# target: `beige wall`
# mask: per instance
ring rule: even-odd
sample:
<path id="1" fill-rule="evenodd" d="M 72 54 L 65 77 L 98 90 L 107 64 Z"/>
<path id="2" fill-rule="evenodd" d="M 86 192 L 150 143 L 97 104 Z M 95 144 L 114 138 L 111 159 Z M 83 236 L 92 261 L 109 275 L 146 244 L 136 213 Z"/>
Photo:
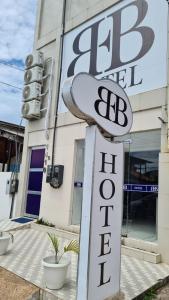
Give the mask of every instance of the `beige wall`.
<path id="1" fill-rule="evenodd" d="M 168 182 L 169 174 L 169 153 L 161 153 L 160 155 L 159 168 L 159 184 L 158 205 L 158 240 L 160 253 L 162 253 L 162 259 L 163 261 L 168 263 L 169 265 L 169 186 Z"/>
<path id="2" fill-rule="evenodd" d="M 50 187 L 50 185 L 45 182 L 46 179 L 44 175 L 43 182 L 42 196 L 41 203 L 40 216 L 45 218 L 56 224 L 61 225 L 66 225 L 70 224 L 71 212 L 72 206 L 71 197 L 73 190 L 74 184 L 73 186 L 74 178 L 74 167 L 73 169 L 74 161 L 74 156 L 75 146 L 74 141 L 85 137 L 85 127 L 86 127 L 85 123 L 78 124 L 80 125 L 75 124 L 69 126 L 59 127 L 56 132 L 55 163 L 64 165 L 64 173 L 63 182 L 62 186 L 58 189 L 54 189 Z"/>

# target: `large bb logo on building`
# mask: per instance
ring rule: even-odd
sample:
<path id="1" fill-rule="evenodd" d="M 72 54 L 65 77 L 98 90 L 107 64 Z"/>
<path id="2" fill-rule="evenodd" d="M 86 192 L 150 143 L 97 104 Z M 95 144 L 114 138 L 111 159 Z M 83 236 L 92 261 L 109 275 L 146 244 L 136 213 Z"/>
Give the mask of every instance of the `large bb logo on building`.
<path id="1" fill-rule="evenodd" d="M 99 79 L 104 78 L 111 79 L 119 84 L 126 91 L 129 96 L 166 86 L 167 82 L 167 55 L 167 29 L 168 5 L 166 0 L 125 0 L 118 3 L 107 10 L 94 17 L 90 20 L 69 32 L 65 35 L 64 39 L 62 77 L 62 81 L 61 88 L 66 79 L 81 72 L 87 72 Z M 64 107 L 60 102 L 60 111 L 64 111 Z"/>
<path id="2" fill-rule="evenodd" d="M 89 73 L 94 75 L 98 75 L 102 73 L 102 71 L 98 63 L 98 53 L 100 47 L 104 47 L 107 52 L 107 55 L 109 55 L 109 63 L 104 70 L 104 72 L 107 72 L 130 63 L 132 63 L 142 58 L 151 48 L 153 44 L 155 36 L 154 30 L 148 25 L 145 26 L 141 24 L 147 16 L 148 8 L 148 2 L 145 0 L 135 0 L 137 1 L 132 1 L 128 4 L 107 15 L 107 21 L 113 25 L 107 32 L 104 36 L 102 42 L 99 42 L 99 39 L 101 23 L 104 21 L 104 17 L 100 19 L 94 23 L 88 26 L 78 33 L 73 42 L 73 51 L 76 56 L 70 64 L 67 73 L 68 77 L 73 76 L 75 72 L 76 65 L 82 56 L 89 53 Z M 123 40 L 127 40 L 129 35 L 133 35 L 133 32 L 140 40 L 139 45 L 130 58 L 123 60 L 122 61 L 121 52 Z M 122 15 L 126 13 L 126 11 L 130 11 L 130 8 L 135 10 L 135 20 L 132 25 L 128 26 L 123 29 L 123 21 Z M 85 34 L 90 31 L 90 37 L 91 41 L 89 49 L 83 49 L 80 44 L 84 38 Z"/>

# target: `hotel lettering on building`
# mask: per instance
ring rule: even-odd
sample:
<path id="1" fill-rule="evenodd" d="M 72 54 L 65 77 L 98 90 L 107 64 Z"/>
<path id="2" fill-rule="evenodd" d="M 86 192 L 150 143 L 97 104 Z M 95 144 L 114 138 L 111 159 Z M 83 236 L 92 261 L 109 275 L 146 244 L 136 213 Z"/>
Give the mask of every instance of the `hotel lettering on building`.
<path id="1" fill-rule="evenodd" d="M 79 227 L 81 215 L 84 169 L 85 135 L 87 123 L 71 115 L 63 103 L 62 94 L 63 82 L 68 78 L 80 72 L 86 72 L 92 74 L 98 79 L 111 79 L 120 84 L 129 97 L 133 113 L 133 125 L 129 134 L 114 138 L 115 141 L 123 141 L 125 150 L 124 179 L 123 225 L 122 234 L 129 239 L 134 238 L 139 240 L 150 241 L 158 245 L 158 251 L 161 255 L 162 261 L 169 262 L 169 160 L 168 115 L 169 92 L 168 81 L 168 2 L 164 0 L 125 0 L 121 1 L 111 0 L 70 1 L 56 0 L 45 1 L 41 0 L 38 5 L 34 46 L 34 50 L 43 52 L 46 62 L 46 68 L 48 68 L 48 60 L 51 56 L 54 61 L 54 66 L 51 99 L 48 121 L 48 129 L 49 137 L 46 139 L 46 114 L 44 109 L 41 119 L 28 122 L 26 128 L 19 190 L 17 200 L 17 213 L 38 218 L 42 217 L 62 228 L 70 229 Z M 64 165 L 63 184 L 56 189 L 46 182 L 47 166 L 52 164 L 52 160 L 55 165 Z M 47 103 L 47 94 L 42 102 L 42 109 Z M 110 120 L 111 118 L 111 105 L 110 107 Z"/>

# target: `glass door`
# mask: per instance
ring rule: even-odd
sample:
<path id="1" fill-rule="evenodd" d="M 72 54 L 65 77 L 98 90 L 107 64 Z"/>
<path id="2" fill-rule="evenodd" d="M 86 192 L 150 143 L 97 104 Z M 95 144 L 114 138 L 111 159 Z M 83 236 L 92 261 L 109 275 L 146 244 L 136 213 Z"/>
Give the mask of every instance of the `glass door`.
<path id="1" fill-rule="evenodd" d="M 42 183 L 43 175 L 43 168 L 44 162 L 45 148 L 32 148 L 31 150 L 30 161 L 28 179 L 28 183 L 26 197 L 26 210 L 25 212 L 27 216 L 34 217 L 38 217 L 39 215 L 41 196 Z"/>
<path id="2" fill-rule="evenodd" d="M 151 241 L 155 241 L 157 238 L 156 228 L 157 220 L 157 210 L 158 188 L 158 165 L 160 146 L 160 130 L 134 133 L 132 133 L 120 138 L 116 138 L 116 140 L 120 140 L 124 142 L 125 154 L 124 179 L 124 192 L 123 215 L 123 227 L 122 234 L 129 237 Z"/>

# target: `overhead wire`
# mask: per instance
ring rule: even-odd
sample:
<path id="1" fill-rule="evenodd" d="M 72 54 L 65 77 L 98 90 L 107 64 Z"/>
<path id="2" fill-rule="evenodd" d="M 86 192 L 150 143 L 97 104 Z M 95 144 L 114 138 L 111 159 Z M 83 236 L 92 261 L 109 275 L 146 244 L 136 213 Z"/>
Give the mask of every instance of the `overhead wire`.
<path id="1" fill-rule="evenodd" d="M 16 136 L 15 137 L 15 167 L 12 173 L 11 174 L 11 183 L 13 179 L 14 180 L 18 180 L 18 168 L 21 158 L 21 143 L 19 143 L 19 148 L 18 145 L 17 139 L 19 134 L 19 130 L 20 130 L 23 118 L 21 118 L 21 119 Z M 16 66 L 15 65 L 0 61 L 0 65 L 4 65 L 11 68 L 24 72 L 24 69 L 22 69 Z M 23 89 L 19 87 L 8 83 L 3 81 L 0 81 L 0 84 L 6 85 L 6 86 L 14 88 L 18 90 L 22 90 Z M 14 192 L 12 195 L 12 198 L 10 212 L 10 218 L 12 217 L 14 204 L 15 194 Z"/>
<path id="2" fill-rule="evenodd" d="M 19 143 L 19 148 L 18 145 L 17 139 L 19 134 L 19 130 L 20 130 L 23 118 L 21 118 L 21 119 L 16 136 L 15 137 L 15 167 L 12 173 L 11 172 L 11 177 L 10 179 L 12 183 L 12 180 L 18 180 L 18 168 L 21 158 L 21 143 Z M 21 71 L 25 72 L 24 71 L 23 69 L 19 68 L 14 65 L 4 62 L 0 61 L 0 65 L 4 65 L 11 68 Z M 18 90 L 22 90 L 23 89 L 19 87 L 8 83 L 3 81 L 0 81 L 0 84 L 6 85 L 6 86 L 14 88 Z M 10 212 L 10 218 L 12 217 L 14 204 L 15 194 L 14 192 L 12 195 L 12 198 Z"/>
<path id="3" fill-rule="evenodd" d="M 22 90 L 22 88 L 15 86 L 5 82 L 1 81 L 0 80 L 0 84 L 2 84 L 7 86 L 12 87 L 19 90 Z"/>
<path id="4" fill-rule="evenodd" d="M 12 64 L 5 62 L 0 61 L 0 65 L 4 65 L 11 68 L 21 71 L 23 71 L 24 73 L 24 69 L 22 69 Z M 3 84 L 7 86 L 12 87 L 17 89 L 22 90 L 22 88 L 16 86 L 3 81 L 0 81 L 0 84 Z"/>
<path id="5" fill-rule="evenodd" d="M 12 64 L 5 62 L 0 61 L 0 65 L 4 65 L 17 70 L 24 72 L 24 69 L 18 67 Z"/>

